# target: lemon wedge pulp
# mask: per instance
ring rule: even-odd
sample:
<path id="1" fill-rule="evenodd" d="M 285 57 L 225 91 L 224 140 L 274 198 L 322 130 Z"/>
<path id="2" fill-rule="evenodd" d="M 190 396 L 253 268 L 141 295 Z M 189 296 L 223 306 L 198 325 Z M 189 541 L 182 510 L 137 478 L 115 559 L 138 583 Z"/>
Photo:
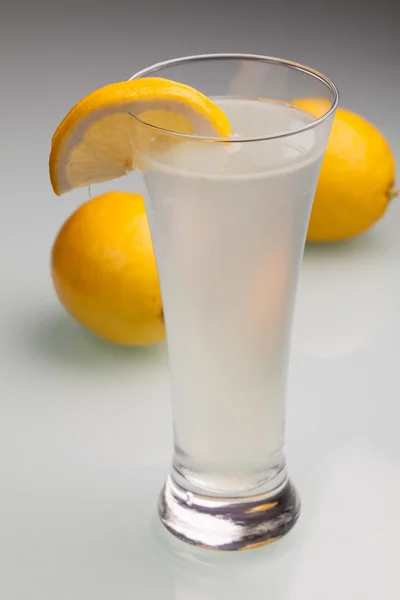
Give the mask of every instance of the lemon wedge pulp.
<path id="1" fill-rule="evenodd" d="M 110 84 L 93 92 L 78 102 L 69 112 L 60 124 L 53 136 L 49 164 L 51 183 L 56 194 L 60 195 L 73 189 L 118 178 L 137 167 L 134 148 L 134 120 L 132 114 L 147 122 L 167 130 L 188 134 L 228 137 L 231 135 L 229 121 L 221 109 L 208 98 L 201 93 L 187 85 L 156 77 L 150 77 Z"/>

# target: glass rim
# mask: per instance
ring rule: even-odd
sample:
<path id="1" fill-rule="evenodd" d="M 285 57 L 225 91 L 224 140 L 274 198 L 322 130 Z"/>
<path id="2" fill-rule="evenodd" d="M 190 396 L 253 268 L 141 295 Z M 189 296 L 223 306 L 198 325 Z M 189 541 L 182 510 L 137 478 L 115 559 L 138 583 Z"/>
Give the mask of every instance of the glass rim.
<path id="1" fill-rule="evenodd" d="M 178 132 L 162 128 L 147 122 L 130 112 L 131 116 L 143 125 L 156 131 L 186 139 L 197 141 L 203 141 L 225 143 L 241 143 L 265 141 L 284 138 L 303 133 L 317 127 L 330 118 L 335 112 L 339 103 L 339 93 L 337 88 L 331 80 L 318 71 L 296 62 L 284 59 L 262 55 L 239 53 L 213 53 L 207 54 L 191 55 L 167 60 L 156 63 L 137 72 L 128 79 L 129 81 L 145 77 L 153 73 L 162 69 L 186 63 L 213 60 L 244 60 L 278 65 L 302 72 L 318 80 L 326 86 L 331 92 L 333 96 L 333 101 L 328 111 L 311 122 L 297 129 L 275 134 L 258 136 L 234 136 L 230 137 L 210 136 L 205 136 Z"/>

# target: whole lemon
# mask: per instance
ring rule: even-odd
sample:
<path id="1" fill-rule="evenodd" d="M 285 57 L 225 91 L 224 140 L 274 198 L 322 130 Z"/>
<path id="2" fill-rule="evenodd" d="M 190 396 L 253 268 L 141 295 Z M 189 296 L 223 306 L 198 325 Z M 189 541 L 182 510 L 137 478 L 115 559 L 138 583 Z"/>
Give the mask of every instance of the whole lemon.
<path id="1" fill-rule="evenodd" d="M 328 242 L 342 240 L 361 234 L 367 230 L 383 216 L 391 198 L 394 194 L 395 168 L 395 161 L 389 145 L 379 130 L 362 117 L 348 110 L 340 108 L 336 112 L 322 165 L 308 229 L 307 240 L 313 242 Z M 317 117 L 325 113 L 329 107 L 329 103 L 326 99 L 305 98 L 293 102 L 297 107 Z"/>
<path id="2" fill-rule="evenodd" d="M 53 245 L 51 261 L 53 282 L 59 299 L 68 312 L 82 325 L 95 334 L 114 343 L 128 346 L 153 344 L 166 338 L 158 276 L 143 198 L 136 194 L 121 192 L 109 192 L 88 201 L 77 209 L 62 227 Z"/>

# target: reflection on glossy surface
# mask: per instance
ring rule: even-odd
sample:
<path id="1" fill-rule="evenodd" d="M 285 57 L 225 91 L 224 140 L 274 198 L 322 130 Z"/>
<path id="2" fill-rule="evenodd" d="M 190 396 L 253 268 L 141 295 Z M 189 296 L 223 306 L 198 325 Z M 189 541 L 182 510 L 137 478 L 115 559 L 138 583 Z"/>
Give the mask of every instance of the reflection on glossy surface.
<path id="1" fill-rule="evenodd" d="M 398 475 L 398 465 L 371 445 L 348 443 L 324 464 L 324 475 L 320 483 L 320 500 L 302 527 L 274 545 L 247 553 L 225 554 L 196 549 L 179 542 L 167 535 L 155 521 L 149 529 L 149 556 L 159 556 L 158 574 L 172 585 L 165 597 L 175 600 L 238 600 L 244 598 L 270 598 L 282 600 L 295 600 L 299 598 L 335 600 L 340 597 L 344 599 L 390 597 L 390 585 L 386 576 L 397 567 L 396 550 L 400 532 L 397 503 L 400 496 L 400 479 Z M 380 473 L 380 484 L 376 494 L 371 487 L 371 475 Z M 378 583 L 373 588 L 365 575 L 371 568 Z"/>
<path id="2" fill-rule="evenodd" d="M 352 352 L 372 342 L 377 333 L 385 326 L 394 309 L 392 288 L 393 268 L 381 248 L 379 237 L 372 233 L 342 244 L 310 245 L 306 247 L 301 275 L 296 308 L 296 326 L 294 332 L 294 351 L 315 358 L 328 358 Z"/>
<path id="3" fill-rule="evenodd" d="M 263 597 L 273 593 L 272 598 L 281 598 L 283 592 L 287 585 L 284 577 L 281 582 L 282 568 L 285 564 L 289 574 L 290 566 L 287 562 L 290 552 L 293 548 L 297 537 L 294 530 L 279 542 L 264 548 L 244 553 L 223 553 L 197 549 L 175 540 L 155 527 L 153 533 L 157 537 L 157 541 L 171 571 L 173 580 L 173 600 L 214 600 L 228 598 L 235 600 L 247 597 Z"/>

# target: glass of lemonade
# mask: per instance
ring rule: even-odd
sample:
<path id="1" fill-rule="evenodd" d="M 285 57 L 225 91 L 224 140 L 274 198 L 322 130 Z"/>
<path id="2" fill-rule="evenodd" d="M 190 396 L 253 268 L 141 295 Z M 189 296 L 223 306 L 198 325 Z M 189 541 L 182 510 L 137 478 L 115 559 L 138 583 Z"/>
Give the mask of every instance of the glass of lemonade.
<path id="1" fill-rule="evenodd" d="M 167 335 L 172 391 L 174 446 L 173 464 L 158 503 L 161 521 L 174 535 L 192 544 L 215 549 L 236 550 L 256 547 L 277 539 L 289 531 L 299 516 L 299 496 L 288 478 L 284 451 L 286 386 L 295 295 L 312 203 L 322 160 L 338 100 L 337 88 L 323 75 L 293 62 L 260 56 L 228 54 L 187 57 L 158 64 L 136 74 L 134 78 L 152 76 L 183 82 L 203 92 L 222 108 L 230 120 L 233 136 L 225 139 L 184 134 L 163 129 L 137 119 L 137 148 L 147 191 L 145 199 L 159 273 Z M 327 107 L 319 118 L 295 108 L 296 100 L 308 98 Z"/>

